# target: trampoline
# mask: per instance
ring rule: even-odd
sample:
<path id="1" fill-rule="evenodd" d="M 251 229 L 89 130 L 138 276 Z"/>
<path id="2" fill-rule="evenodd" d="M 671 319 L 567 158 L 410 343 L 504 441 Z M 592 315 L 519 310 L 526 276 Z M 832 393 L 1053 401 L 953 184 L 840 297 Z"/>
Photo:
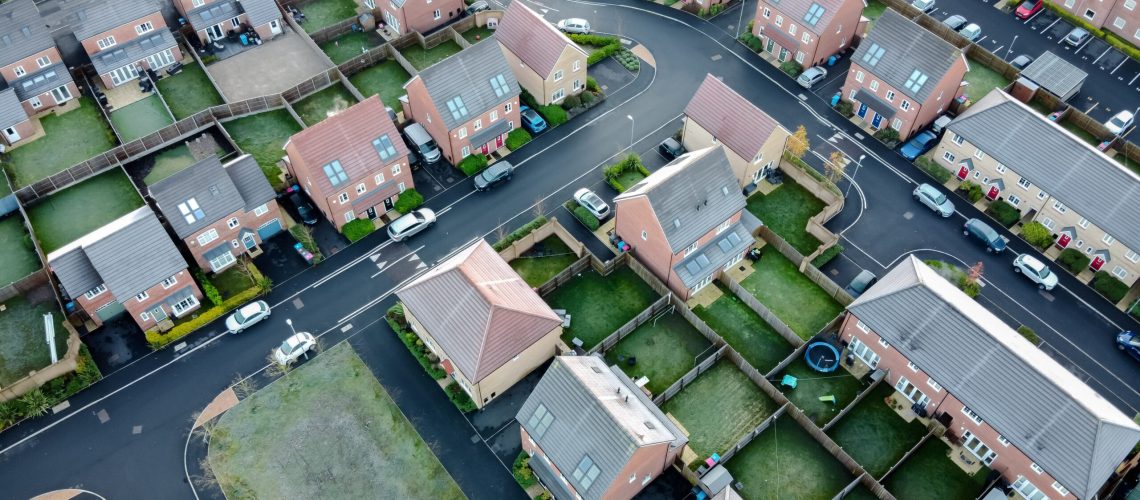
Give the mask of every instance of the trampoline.
<path id="1" fill-rule="evenodd" d="M 821 341 L 817 341 L 808 345 L 804 353 L 805 360 L 810 367 L 815 370 L 822 373 L 829 373 L 834 371 L 839 367 L 840 361 L 840 354 L 837 348 L 829 342 Z"/>

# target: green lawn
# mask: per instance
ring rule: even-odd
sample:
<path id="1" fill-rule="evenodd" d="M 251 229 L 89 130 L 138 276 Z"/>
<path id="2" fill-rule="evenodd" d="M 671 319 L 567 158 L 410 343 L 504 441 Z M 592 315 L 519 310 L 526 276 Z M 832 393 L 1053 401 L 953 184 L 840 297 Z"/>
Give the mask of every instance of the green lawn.
<path id="1" fill-rule="evenodd" d="M 509 263 L 514 270 L 532 287 L 538 287 L 578 260 L 578 256 L 573 253 L 570 249 L 559 237 L 552 235 L 537 243 L 531 250 L 513 259 Z"/>
<path id="2" fill-rule="evenodd" d="M 854 478 L 849 471 L 790 417 L 782 416 L 727 462 L 725 466 L 732 474 L 734 480 L 743 484 L 742 496 L 751 500 L 769 499 L 830 500 Z"/>
<path id="3" fill-rule="evenodd" d="M 51 312 L 55 321 L 55 338 L 57 355 L 61 357 L 66 353 L 66 344 L 67 332 L 62 325 L 64 318 L 52 299 L 33 305 L 23 296 L 18 296 L 3 303 L 5 309 L 0 315 L 0 387 L 4 387 L 28 375 L 29 371 L 41 369 L 51 364 L 50 351 L 46 342 L 43 315 Z"/>
<path id="4" fill-rule="evenodd" d="M 660 394 L 694 367 L 698 362 L 714 352 L 709 341 L 702 335 L 678 313 L 669 313 L 643 324 L 605 353 L 606 361 L 612 365 L 617 364 L 633 381 L 645 375 L 650 380 L 645 386 L 654 394 Z M 629 359 L 635 359 L 636 365 L 629 365 Z"/>
<path id="5" fill-rule="evenodd" d="M 300 131 L 301 127 L 285 109 L 280 109 L 249 116 L 226 122 L 224 126 L 242 152 L 250 154 L 256 159 L 275 190 L 281 191 L 284 187 L 283 182 L 279 180 L 277 163 L 284 155 L 283 146 L 292 135 Z"/>
<path id="6" fill-rule="evenodd" d="M 747 210 L 757 217 L 774 232 L 784 239 L 803 255 L 808 255 L 818 248 L 820 241 L 806 232 L 806 226 L 809 219 L 822 211 L 825 204 L 789 177 L 785 177 L 784 182 L 768 195 L 757 192 L 747 199 Z"/>
<path id="7" fill-rule="evenodd" d="M 27 209 L 30 222 L 45 255 L 142 206 L 143 202 L 130 180 L 121 169 L 113 169 L 53 194 L 31 206 Z"/>
<path id="8" fill-rule="evenodd" d="M 174 122 L 173 118 L 164 106 L 161 98 L 156 93 L 145 98 L 113 111 L 111 115 L 111 120 L 122 141 L 126 143 L 150 134 Z"/>
<path id="9" fill-rule="evenodd" d="M 1079 127 L 1076 123 L 1068 121 L 1063 121 L 1059 124 L 1064 128 L 1092 146 L 1099 146 L 1101 141 L 1092 134 Z"/>
<path id="10" fill-rule="evenodd" d="M 394 498 L 462 499 L 464 495 L 425 442 L 389 395 L 348 343 L 341 343 L 247 398 L 221 416 L 210 435 L 208 460 L 227 498 L 371 498 L 381 492 Z"/>
<path id="11" fill-rule="evenodd" d="M 305 4 L 300 8 L 305 15 L 306 21 L 302 26 L 306 33 L 313 33 L 341 21 L 356 15 L 357 4 L 352 0 L 318 0 Z"/>
<path id="12" fill-rule="evenodd" d="M 793 347 L 761 318 L 730 291 L 717 283 L 724 295 L 707 307 L 697 306 L 693 310 L 705 323 L 720 335 L 755 368 L 765 373 L 777 365 L 793 351 Z"/>
<path id="13" fill-rule="evenodd" d="M 562 337 L 569 346 L 573 338 L 580 338 L 584 343 L 584 348 L 588 350 L 639 314 L 659 298 L 658 294 L 629 268 L 624 266 L 603 277 L 591 268 L 544 297 L 553 309 L 564 309 L 572 315 L 571 327 L 564 329 Z"/>
<path id="14" fill-rule="evenodd" d="M 469 43 L 474 44 L 486 39 L 495 33 L 494 30 L 483 27 L 474 27 L 462 33 L 462 35 Z"/>
<path id="15" fill-rule="evenodd" d="M 869 0 L 863 10 L 862 15 L 870 20 L 867 28 L 868 32 L 873 27 L 874 23 L 883 13 L 887 9 L 887 5 L 878 0 Z"/>
<path id="16" fill-rule="evenodd" d="M 338 83 L 311 95 L 293 104 L 294 109 L 307 126 L 312 126 L 325 119 L 341 112 L 357 102 L 354 96 L 342 85 Z"/>
<path id="17" fill-rule="evenodd" d="M 255 284 L 242 268 L 240 260 L 238 265 L 233 265 L 224 270 L 209 277 L 209 281 L 217 288 L 224 300 L 248 289 Z"/>
<path id="18" fill-rule="evenodd" d="M 448 40 L 434 47 L 425 50 L 418 45 L 413 45 L 401 51 L 405 58 L 418 70 L 422 70 L 448 57 L 461 51 L 462 49 L 454 40 Z"/>
<path id="19" fill-rule="evenodd" d="M 387 59 L 349 77 L 349 79 L 366 98 L 372 95 L 378 95 L 383 103 L 397 112 L 403 110 L 398 98 L 406 93 L 402 87 L 411 77 L 396 60 Z"/>
<path id="20" fill-rule="evenodd" d="M 188 146 L 184 142 L 183 144 L 166 148 L 155 155 L 154 165 L 148 174 L 144 177 L 144 183 L 150 185 L 168 177 L 173 174 L 195 163 L 195 160 Z"/>
<path id="21" fill-rule="evenodd" d="M 925 499 L 952 500 L 971 500 L 978 497 L 985 485 L 988 469 L 984 467 L 972 476 L 968 475 L 947 456 L 949 448 L 942 440 L 932 438 L 928 440 L 893 473 L 887 479 L 884 485 L 898 500 Z"/>
<path id="22" fill-rule="evenodd" d="M 372 48 L 377 46 L 382 42 L 376 34 L 372 32 L 350 32 L 346 34 L 324 43 L 320 45 L 321 50 L 325 52 L 335 64 L 339 65 L 355 57 Z"/>
<path id="23" fill-rule="evenodd" d="M 735 444 L 742 436 L 756 427 L 778 408 L 777 404 L 763 393 L 746 375 L 726 360 L 721 360 L 692 383 L 662 405 L 662 410 L 680 421 L 689 434 L 689 445 L 701 459 L 710 456 L 712 452 L 722 453 Z"/>
<path id="24" fill-rule="evenodd" d="M 47 135 L 12 150 L 9 154 L 9 163 L 5 165 L 11 174 L 15 187 L 25 186 L 65 170 L 70 167 L 114 147 L 116 143 L 114 133 L 104 119 L 96 103 L 87 97 L 81 97 L 78 101 L 81 106 L 63 114 L 47 114 L 39 120 Z"/>
<path id="25" fill-rule="evenodd" d="M 158 81 L 157 85 L 175 118 L 180 120 L 212 106 L 223 104 L 223 99 L 211 83 L 206 73 L 197 62 L 185 66 L 178 74 L 164 77 Z"/>
<path id="26" fill-rule="evenodd" d="M 618 175 L 617 182 L 627 190 L 631 188 L 646 177 L 641 172 L 634 170 L 630 171 L 626 171 Z"/>
<path id="27" fill-rule="evenodd" d="M 830 429 L 828 433 L 834 441 L 875 478 L 880 478 L 910 449 L 927 433 L 926 429 L 919 421 L 905 422 L 885 401 L 894 391 L 888 383 L 882 383 Z"/>
<path id="28" fill-rule="evenodd" d="M 3 264 L 0 268 L 0 287 L 8 284 L 19 280 L 42 267 L 41 263 L 30 237 L 24 225 L 22 217 L 19 212 L 0 218 L 0 253 L 3 257 Z"/>
<path id="29" fill-rule="evenodd" d="M 970 82 L 966 89 L 966 93 L 971 101 L 976 102 L 995 88 L 1004 88 L 1011 82 L 1000 74 L 978 62 L 970 58 L 969 63 L 970 70 L 965 74 L 965 81 Z"/>
<path id="30" fill-rule="evenodd" d="M 803 339 L 807 341 L 842 311 L 842 306 L 833 299 L 827 293 L 798 271 L 794 264 L 773 248 L 766 247 L 760 260 L 752 264 L 755 271 L 740 284 L 752 294 Z"/>
<path id="31" fill-rule="evenodd" d="M 852 402 L 865 385 L 842 368 L 830 373 L 820 373 L 809 367 L 801 355 L 797 360 L 790 364 L 786 370 L 775 377 L 774 382 L 791 402 L 800 409 L 820 427 L 831 420 L 844 408 Z M 786 373 L 798 378 L 798 384 L 795 390 L 784 386 L 779 382 Z M 836 403 L 820 401 L 819 396 L 835 396 Z"/>

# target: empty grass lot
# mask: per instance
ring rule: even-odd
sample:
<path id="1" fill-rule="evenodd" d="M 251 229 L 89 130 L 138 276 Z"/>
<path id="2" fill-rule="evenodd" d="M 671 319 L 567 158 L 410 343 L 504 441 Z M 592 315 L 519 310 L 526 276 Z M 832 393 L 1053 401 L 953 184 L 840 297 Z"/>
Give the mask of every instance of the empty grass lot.
<path id="1" fill-rule="evenodd" d="M 698 305 L 693 309 L 694 313 L 723 338 L 755 368 L 765 373 L 777 365 L 793 351 L 792 346 L 761 318 L 730 291 L 717 283 L 723 295 L 707 307 Z"/>
<path id="2" fill-rule="evenodd" d="M 393 498 L 426 498 L 459 499 L 464 497 L 457 485 L 372 373 L 347 343 L 341 343 L 242 401 L 222 416 L 210 436 L 209 462 L 228 498 L 374 498 L 379 491 Z"/>
<path id="3" fill-rule="evenodd" d="M 349 32 L 349 33 L 328 41 L 320 45 L 321 50 L 325 52 L 334 63 L 339 65 L 382 43 L 382 38 L 374 32 Z"/>
<path id="4" fill-rule="evenodd" d="M 662 410 L 680 421 L 689 434 L 689 445 L 702 459 L 714 452 L 722 453 L 735 444 L 742 436 L 756 427 L 777 409 L 777 404 L 763 393 L 746 375 L 726 360 L 721 360 L 661 406 Z"/>
<path id="5" fill-rule="evenodd" d="M 176 119 L 180 120 L 212 106 L 223 104 L 223 99 L 211 83 L 206 73 L 199 64 L 195 62 L 186 66 L 178 73 L 171 76 L 166 76 L 159 80 L 157 85 L 171 111 Z"/>
<path id="6" fill-rule="evenodd" d="M 789 416 L 782 416 L 724 465 L 732 474 L 735 481 L 742 483 L 743 488 L 739 493 L 751 500 L 777 500 L 781 499 L 818 500 L 831 499 L 853 479 L 849 471 L 833 457 Z"/>
<path id="7" fill-rule="evenodd" d="M 64 317 L 50 298 L 36 305 L 31 304 L 24 296 L 17 296 L 3 303 L 5 310 L 0 315 L 0 387 L 4 387 L 28 375 L 29 371 L 41 369 L 51 364 L 50 352 L 45 341 L 43 315 L 51 312 L 55 321 L 55 335 L 57 355 L 61 357 L 66 353 L 66 343 L 67 333 L 62 324 Z"/>
<path id="8" fill-rule="evenodd" d="M 793 404 L 799 408 L 818 425 L 822 426 L 833 418 L 844 408 L 852 402 L 865 385 L 842 368 L 830 373 L 820 373 L 809 367 L 801 355 L 784 372 L 777 375 L 773 381 Z M 798 386 L 793 389 L 783 386 L 780 382 L 784 374 L 789 374 L 798 378 Z M 835 396 L 836 403 L 820 401 L 819 396 Z"/>
<path id="9" fill-rule="evenodd" d="M 938 439 L 930 438 L 897 469 L 885 481 L 884 485 L 898 500 L 925 499 L 952 500 L 968 500 L 976 498 L 982 492 L 989 470 L 984 467 L 972 476 L 969 475 L 954 463 L 947 455 L 950 447 Z"/>
<path id="10" fill-rule="evenodd" d="M 311 95 L 293 104 L 295 110 L 307 126 L 312 126 L 327 118 L 343 111 L 358 101 L 343 85 L 335 84 Z"/>
<path id="11" fill-rule="evenodd" d="M 562 240 L 556 236 L 552 235 L 539 242 L 527 252 L 513 259 L 509 263 L 514 270 L 532 287 L 537 287 L 545 283 L 566 268 L 579 259 Z"/>
<path id="12" fill-rule="evenodd" d="M 659 297 L 657 293 L 628 267 L 621 267 L 604 277 L 592 269 L 585 271 L 546 296 L 545 300 L 553 309 L 564 309 L 572 315 L 571 327 L 564 329 L 562 339 L 569 345 L 574 337 L 583 340 L 583 348 L 588 350 L 643 311 Z"/>
<path id="13" fill-rule="evenodd" d="M 802 255 L 808 255 L 816 250 L 821 242 L 806 232 L 806 226 L 809 219 L 822 211 L 825 204 L 789 177 L 785 177 L 784 182 L 768 195 L 757 192 L 747 199 L 747 210 L 757 217 L 774 232 L 782 237 Z"/>
<path id="14" fill-rule="evenodd" d="M 395 60 L 387 59 L 349 77 L 349 79 L 366 98 L 372 95 L 378 95 L 383 103 L 397 112 L 403 110 L 398 98 L 405 93 L 402 86 L 410 79 L 409 73 Z"/>
<path id="15" fill-rule="evenodd" d="M 0 219 L 0 253 L 3 257 L 3 265 L 0 265 L 0 287 L 5 286 L 19 280 L 42 267 L 30 236 L 25 227 L 21 215 L 17 212 Z"/>
<path id="16" fill-rule="evenodd" d="M 867 29 L 869 33 L 874 23 L 883 13 L 887 8 L 886 4 L 878 0 L 869 0 L 863 11 L 862 15 L 870 20 Z"/>
<path id="17" fill-rule="evenodd" d="M 454 40 L 448 40 L 434 47 L 425 50 L 418 45 L 413 45 L 401 51 L 405 58 L 418 70 L 422 70 L 433 65 L 446 58 L 463 50 Z"/>
<path id="18" fill-rule="evenodd" d="M 96 103 L 86 96 L 78 99 L 79 107 L 62 114 L 48 114 L 39 119 L 46 135 L 9 152 L 9 162 L 6 166 L 16 187 L 25 186 L 60 172 L 107 150 L 117 145 L 113 132 L 104 119 Z"/>
<path id="19" fill-rule="evenodd" d="M 292 135 L 300 131 L 301 127 L 285 109 L 281 109 L 248 116 L 227 122 L 223 125 L 240 149 L 254 157 L 274 188 L 280 192 L 285 186 L 278 176 L 279 169 L 276 165 L 284 155 L 283 146 Z"/>
<path id="20" fill-rule="evenodd" d="M 51 195 L 28 208 L 29 220 L 45 254 L 49 253 L 84 235 L 142 206 L 143 202 L 130 180 L 121 169 L 114 169 L 81 182 Z"/>
<path id="21" fill-rule="evenodd" d="M 876 478 L 880 478 L 912 448 L 927 432 L 925 427 L 916 420 L 908 423 L 891 408 L 885 401 L 894 391 L 889 384 L 882 383 L 831 428 L 828 433 L 836 443 L 840 446 L 867 471 Z"/>
<path id="22" fill-rule="evenodd" d="M 111 115 L 111 120 L 123 143 L 129 142 L 152 133 L 174 122 L 173 118 L 164 105 L 161 98 L 155 93 L 145 98 L 113 111 Z"/>
<path id="23" fill-rule="evenodd" d="M 966 88 L 966 93 L 970 100 L 976 102 L 995 88 L 1003 88 L 1011 82 L 1000 74 L 976 61 L 970 58 L 969 63 L 970 70 L 965 74 L 965 80 L 970 83 Z"/>
<path id="24" fill-rule="evenodd" d="M 306 19 L 302 26 L 306 33 L 313 33 L 338 22 L 355 16 L 356 3 L 352 0 L 319 0 L 302 5 L 301 9 Z"/>
<path id="25" fill-rule="evenodd" d="M 711 348 L 711 343 L 679 314 L 671 313 L 645 323 L 619 342 L 604 355 L 608 363 L 618 365 L 631 379 L 636 380 L 642 376 L 648 377 L 649 381 L 645 386 L 654 394 L 660 394 L 694 367 L 699 361 L 716 351 Z M 634 357 L 637 363 L 631 366 L 627 361 Z"/>
<path id="26" fill-rule="evenodd" d="M 741 285 L 752 294 L 803 339 L 808 340 L 842 311 L 842 307 L 823 290 L 796 269 L 794 264 L 773 248 L 766 247 L 759 261 L 752 263 L 755 271 L 742 281 Z"/>
<path id="27" fill-rule="evenodd" d="M 495 33 L 495 31 L 484 27 L 478 27 L 476 26 L 462 33 L 462 35 L 469 43 L 473 44 L 486 39 Z"/>

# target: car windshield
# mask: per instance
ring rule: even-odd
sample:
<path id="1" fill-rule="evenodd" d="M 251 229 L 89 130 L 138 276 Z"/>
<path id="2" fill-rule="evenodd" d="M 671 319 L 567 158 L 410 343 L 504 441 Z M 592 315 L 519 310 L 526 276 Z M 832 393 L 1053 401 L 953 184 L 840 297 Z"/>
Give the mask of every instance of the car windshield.
<path id="1" fill-rule="evenodd" d="M 291 338 L 284 341 L 279 348 L 282 352 L 287 353 L 291 353 L 297 344 Z"/>
<path id="2" fill-rule="evenodd" d="M 932 193 L 932 200 L 935 204 L 940 205 L 944 204 L 947 200 L 947 198 L 944 194 L 940 193 Z"/>
<path id="3" fill-rule="evenodd" d="M 244 323 L 248 318 L 246 315 L 243 315 L 241 310 L 239 310 L 233 314 L 234 319 L 235 319 L 238 324 Z"/>
<path id="4" fill-rule="evenodd" d="M 1026 9 L 1032 9 L 1035 5 L 1037 3 L 1033 0 L 1027 0 L 1021 4 L 1021 8 Z"/>
<path id="5" fill-rule="evenodd" d="M 1125 126 L 1126 122 L 1118 116 L 1115 116 L 1110 119 L 1110 124 L 1122 128 Z"/>

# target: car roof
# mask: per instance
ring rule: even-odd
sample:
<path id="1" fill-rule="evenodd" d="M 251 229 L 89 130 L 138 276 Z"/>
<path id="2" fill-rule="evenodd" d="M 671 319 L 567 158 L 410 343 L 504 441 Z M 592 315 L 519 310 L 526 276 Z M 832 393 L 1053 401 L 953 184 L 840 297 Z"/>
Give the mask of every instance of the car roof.
<path id="1" fill-rule="evenodd" d="M 993 228 L 983 221 L 979 219 L 969 219 L 966 224 L 978 230 L 983 233 L 987 233 L 984 235 L 989 238 L 996 237 L 998 234 Z"/>
<path id="2" fill-rule="evenodd" d="M 402 232 L 413 226 L 418 221 L 415 210 L 400 217 L 389 224 L 391 228 L 398 232 Z"/>
<path id="3" fill-rule="evenodd" d="M 1022 261 L 1025 265 L 1034 269 L 1038 270 L 1046 268 L 1045 264 L 1039 260 L 1032 256 L 1027 254 L 1022 254 Z"/>
<path id="4" fill-rule="evenodd" d="M 247 316 L 254 314 L 263 310 L 261 305 L 261 301 L 255 301 L 240 308 L 240 312 L 243 316 Z"/>
<path id="5" fill-rule="evenodd" d="M 1123 118 L 1121 119 L 1126 120 L 1129 118 L 1133 118 L 1134 116 L 1132 112 L 1132 111 L 1127 110 L 1123 110 L 1112 116 L 1115 118 Z"/>

